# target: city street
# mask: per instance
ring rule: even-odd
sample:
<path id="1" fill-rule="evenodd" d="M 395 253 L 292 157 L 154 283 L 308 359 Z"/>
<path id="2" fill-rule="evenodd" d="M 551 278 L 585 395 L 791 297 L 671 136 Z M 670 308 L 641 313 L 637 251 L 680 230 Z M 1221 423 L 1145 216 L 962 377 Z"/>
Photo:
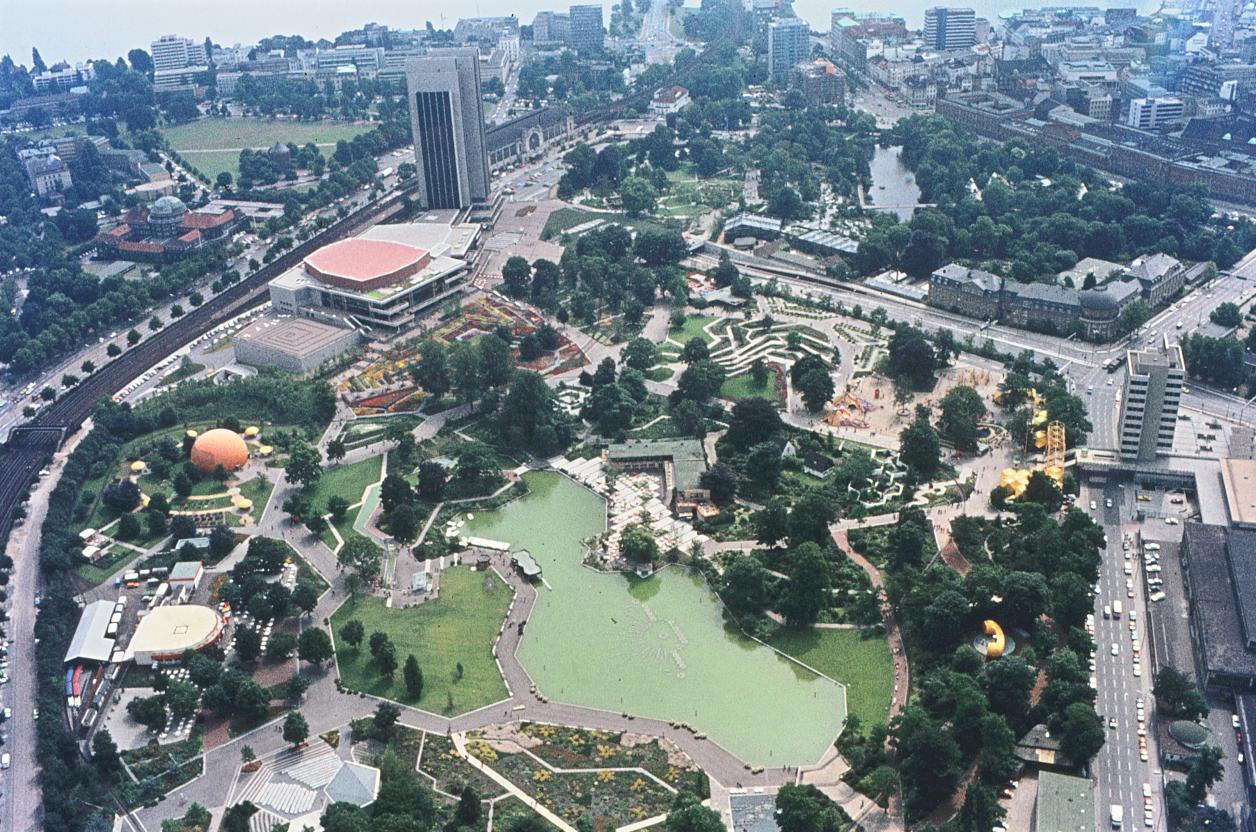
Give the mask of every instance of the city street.
<path id="1" fill-rule="evenodd" d="M 1153 710 L 1151 661 L 1144 629 L 1147 623 L 1141 555 L 1132 541 L 1128 552 L 1122 552 L 1122 536 L 1127 533 L 1134 539 L 1138 524 L 1121 520 L 1132 515 L 1134 499 L 1132 489 L 1115 484 L 1094 483 L 1083 487 L 1077 505 L 1086 510 L 1093 500 L 1097 509 L 1088 513 L 1102 524 L 1108 539 L 1100 569 L 1099 591 L 1095 599 L 1096 666 L 1094 674 L 1098 687 L 1097 709 L 1107 730 L 1107 741 L 1092 765 L 1097 784 L 1096 829 L 1109 826 L 1111 804 L 1124 806 L 1125 829 L 1143 828 L 1143 784 L 1149 784 L 1153 790 L 1155 829 L 1165 830 L 1160 770 L 1151 719 Z M 1147 761 L 1140 760 L 1139 747 L 1140 732 L 1147 734 Z M 1104 609 L 1119 603 L 1124 614 L 1104 618 Z M 1137 704 L 1140 698 L 1144 705 L 1144 721 L 1138 721 Z M 1140 676 L 1134 676 L 1136 650 Z M 1134 592 L 1127 590 L 1128 582 L 1132 582 Z M 1109 720 L 1115 720 L 1115 729 L 1109 727 Z M 1127 562 L 1132 575 L 1125 575 Z"/>

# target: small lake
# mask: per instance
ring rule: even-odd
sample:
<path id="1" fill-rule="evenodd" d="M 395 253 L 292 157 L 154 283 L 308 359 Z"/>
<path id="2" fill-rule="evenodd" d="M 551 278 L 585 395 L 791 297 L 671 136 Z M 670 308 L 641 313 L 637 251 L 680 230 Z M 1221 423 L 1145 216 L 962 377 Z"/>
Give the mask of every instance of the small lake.
<path id="1" fill-rule="evenodd" d="M 914 207 L 920 200 L 920 190 L 916 183 L 914 175 L 901 160 L 902 147 L 897 146 L 887 148 L 877 145 L 870 166 L 872 184 L 866 193 L 867 202 L 873 207 L 882 206 L 896 206 L 889 209 L 903 222 L 909 221 L 914 212 Z"/>
<path id="2" fill-rule="evenodd" d="M 670 566 L 646 580 L 594 572 L 581 565 L 581 540 L 605 530 L 605 503 L 601 497 L 555 472 L 532 472 L 525 475 L 530 494 L 495 511 L 475 514 L 462 533 L 510 542 L 516 548 L 527 548 L 541 565 L 545 580 L 519 649 L 520 660 L 544 695 L 556 701 L 690 724 L 747 763 L 772 767 L 816 763 L 838 735 L 845 711 L 845 689 L 725 626 L 720 603 L 701 577 Z"/>

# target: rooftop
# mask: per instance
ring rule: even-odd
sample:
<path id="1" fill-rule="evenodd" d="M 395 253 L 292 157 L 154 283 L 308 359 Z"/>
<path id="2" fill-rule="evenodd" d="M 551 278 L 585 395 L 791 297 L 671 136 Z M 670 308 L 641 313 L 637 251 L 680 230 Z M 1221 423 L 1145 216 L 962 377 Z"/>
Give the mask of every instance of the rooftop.
<path id="1" fill-rule="evenodd" d="M 1035 832 L 1087 832 L 1094 828 L 1095 803 L 1094 798 L 1094 782 L 1087 778 L 1078 777 L 1043 770 L 1039 775 L 1037 806 L 1037 820 Z"/>
<path id="2" fill-rule="evenodd" d="M 210 607 L 199 605 L 158 606 L 142 618 L 128 648 L 128 653 L 179 653 L 199 648 L 211 642 L 221 630 L 222 622 L 217 612 Z"/>
<path id="3" fill-rule="evenodd" d="M 360 807 L 364 807 L 374 802 L 379 792 L 380 770 L 376 768 L 351 762 L 345 762 L 325 788 L 326 793 L 332 802 L 345 802 Z"/>
<path id="4" fill-rule="evenodd" d="M 1247 607 L 1256 608 L 1256 572 L 1251 565 L 1256 556 L 1256 532 L 1191 522 L 1184 525 L 1183 554 L 1189 565 L 1187 575 L 1191 605 L 1191 614 L 1197 618 L 1201 657 L 1207 671 L 1214 674 L 1256 676 L 1256 654 L 1248 650 L 1245 643 L 1243 619 L 1239 609 L 1244 588 L 1247 593 Z M 1244 552 L 1248 567 L 1247 574 L 1240 577 L 1245 586 L 1236 588 L 1232 577 L 1230 559 L 1227 553 L 1227 537 L 1234 551 Z M 1249 623 L 1256 609 L 1248 609 Z"/>
<path id="5" fill-rule="evenodd" d="M 1256 526 L 1256 460 L 1228 458 L 1221 460 L 1221 474 L 1225 496 L 1231 522 L 1236 525 Z"/>
<path id="6" fill-rule="evenodd" d="M 373 288 L 399 281 L 414 274 L 424 267 L 431 258 L 427 250 L 396 242 L 354 238 L 335 242 L 323 247 L 306 257 L 304 262 L 307 272 L 330 283 L 346 288 L 357 286 Z"/>
<path id="7" fill-rule="evenodd" d="M 265 316 L 233 336 L 241 341 L 268 348 L 282 354 L 299 358 L 315 353 L 345 338 L 351 331 L 309 319 L 293 317 L 275 317 Z"/>
<path id="8" fill-rule="evenodd" d="M 66 653 L 64 661 L 69 662 L 84 660 L 104 663 L 109 660 L 115 645 L 114 640 L 105 635 L 111 617 L 114 611 L 114 602 L 107 600 L 99 600 L 87 605 L 83 611 Z"/>
<path id="9" fill-rule="evenodd" d="M 196 578 L 201 572 L 203 568 L 203 564 L 199 561 L 181 561 L 174 564 L 169 574 L 168 578 L 170 582 L 190 581 Z"/>

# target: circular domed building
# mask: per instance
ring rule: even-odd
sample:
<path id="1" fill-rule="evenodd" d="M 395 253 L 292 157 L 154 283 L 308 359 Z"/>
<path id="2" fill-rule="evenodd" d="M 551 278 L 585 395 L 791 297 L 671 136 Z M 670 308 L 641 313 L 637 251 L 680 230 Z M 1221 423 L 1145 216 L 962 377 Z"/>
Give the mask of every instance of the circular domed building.
<path id="1" fill-rule="evenodd" d="M 148 214 L 148 224 L 150 233 L 167 236 L 175 236 L 188 210 L 184 202 L 176 197 L 167 195 L 159 198 L 150 206 Z"/>
<path id="2" fill-rule="evenodd" d="M 203 474 L 212 474 L 220 464 L 228 472 L 237 470 L 248 461 L 249 453 L 246 443 L 240 435 L 228 429 L 218 428 L 207 431 L 196 438 L 191 450 L 191 461 Z"/>
<path id="3" fill-rule="evenodd" d="M 1082 290 L 1077 294 L 1080 307 L 1080 319 L 1084 336 L 1090 340 L 1106 340 L 1115 336 L 1120 313 L 1132 302 L 1138 298 L 1141 288 L 1137 281 L 1122 281 L 1118 280 L 1089 289 Z"/>

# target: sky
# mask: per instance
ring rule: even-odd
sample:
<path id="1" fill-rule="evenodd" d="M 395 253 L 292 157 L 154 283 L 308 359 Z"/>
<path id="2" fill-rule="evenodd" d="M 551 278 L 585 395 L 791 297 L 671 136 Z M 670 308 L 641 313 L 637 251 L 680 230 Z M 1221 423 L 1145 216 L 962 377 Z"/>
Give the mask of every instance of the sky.
<path id="1" fill-rule="evenodd" d="M 137 46 L 147 49 L 150 42 L 167 33 L 203 40 L 207 35 L 220 45 L 249 44 L 272 34 L 299 34 L 311 40 L 330 38 L 371 21 L 397 29 L 422 28 L 429 19 L 437 28 L 451 28 L 459 17 L 489 16 L 515 14 L 527 25 L 541 9 L 563 9 L 572 2 L 595 2 L 599 0 L 468 0 L 453 4 L 435 0 L 193 0 L 0 0 L 0 54 L 10 54 L 17 63 L 31 66 L 31 47 L 36 45 L 48 66 L 59 60 L 78 62 L 90 58 L 118 58 Z M 924 8 L 948 2 L 960 6 L 960 0 L 794 0 L 795 12 L 808 21 L 816 32 L 828 31 L 830 10 L 838 7 L 895 12 L 904 16 L 909 27 L 922 26 Z M 992 18 L 1001 12 L 1037 5 L 1104 5 L 1096 0 L 964 0 L 980 14 Z M 1145 7 L 1157 0 L 1129 0 L 1129 4 Z M 611 0 L 603 0 L 607 20 Z"/>
<path id="2" fill-rule="evenodd" d="M 566 7 L 568 0 L 468 0 L 456 4 L 432 0 L 300 0 L 213 0 L 186 2 L 171 0 L 0 0 L 0 54 L 10 54 L 17 63 L 31 65 L 31 47 L 36 45 L 48 66 L 61 59 L 76 62 L 91 58 L 117 58 L 136 46 L 148 49 L 148 44 L 163 34 L 175 34 L 200 40 L 209 35 L 218 44 L 252 43 L 267 35 L 296 33 L 312 40 L 329 38 L 372 21 L 398 29 L 422 28 L 428 19 L 439 28 L 451 28 L 460 16 L 517 14 L 523 23 L 530 23 L 537 10 Z"/>

